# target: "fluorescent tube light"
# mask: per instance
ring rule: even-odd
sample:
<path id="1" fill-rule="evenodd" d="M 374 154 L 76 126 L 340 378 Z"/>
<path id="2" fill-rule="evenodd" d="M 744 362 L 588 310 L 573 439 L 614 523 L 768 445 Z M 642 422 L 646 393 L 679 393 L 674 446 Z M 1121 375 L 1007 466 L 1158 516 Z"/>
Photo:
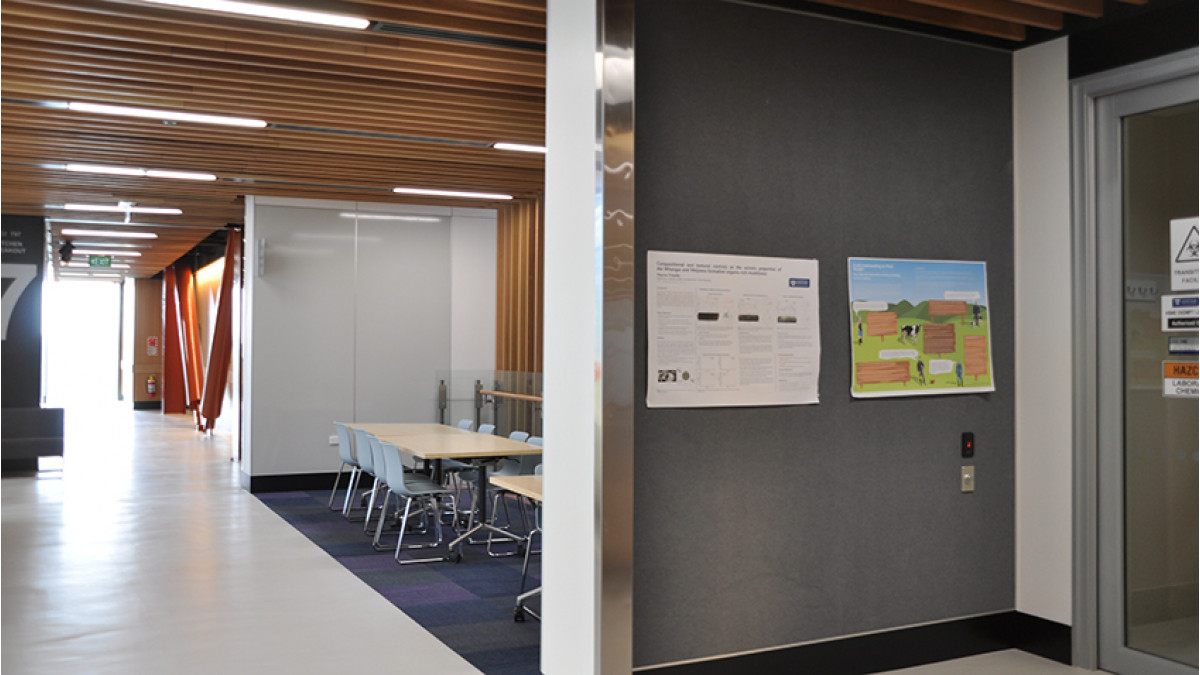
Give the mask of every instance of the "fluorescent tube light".
<path id="1" fill-rule="evenodd" d="M 404 194 L 427 196 L 438 196 L 496 200 L 509 200 L 513 199 L 512 195 L 493 193 L 482 193 L 458 191 L 415 188 L 399 187 L 395 187 L 392 192 Z"/>
<path id="2" fill-rule="evenodd" d="M 150 246 L 145 244 L 121 243 L 116 242 L 86 241 L 76 240 L 72 242 L 76 247 L 80 247 L 85 249 L 98 247 L 128 249 L 145 248 L 150 248 Z M 129 256 L 141 256 L 140 252 L 132 251 L 114 251 L 109 253 L 103 253 L 106 255 L 110 254 L 114 255 Z"/>
<path id="3" fill-rule="evenodd" d="M 418 216 L 393 214 L 363 213 L 346 212 L 338 214 L 342 218 L 355 218 L 363 220 L 383 220 L 413 222 L 442 222 L 442 218 L 430 216 Z"/>
<path id="4" fill-rule="evenodd" d="M 362 18 L 274 6 L 228 0 L 145 0 L 158 4 L 221 12 L 323 25 L 360 30 L 365 29 L 370 25 L 369 21 Z"/>
<path id="5" fill-rule="evenodd" d="M 266 127 L 267 123 L 263 120 L 225 116 L 172 111 L 90 103 L 72 101 L 68 104 L 68 108 L 73 111 L 128 116 L 153 119 L 259 128 Z"/>
<path id="6" fill-rule="evenodd" d="M 130 269 L 130 265 L 127 263 L 120 263 L 114 262 L 107 266 L 98 266 L 93 268 L 88 262 L 77 262 L 73 261 L 64 264 L 69 268 L 88 268 L 101 270 L 106 269 Z"/>
<path id="7" fill-rule="evenodd" d="M 71 271 L 59 271 L 59 276 L 83 279 L 88 278 L 109 278 L 118 279 L 124 276 L 120 273 L 96 273 L 84 271 Z"/>
<path id="8" fill-rule="evenodd" d="M 102 237 L 125 238 L 156 239 L 158 235 L 152 232 L 137 232 L 105 230 L 77 229 L 63 229 L 59 233 L 64 236 L 93 236 Z"/>
<path id="9" fill-rule="evenodd" d="M 67 171 L 84 173 L 88 173 L 112 175 L 122 175 L 143 177 L 147 174 L 143 169 L 130 167 L 109 166 L 86 164 L 78 164 L 70 163 L 65 166 Z"/>
<path id="10" fill-rule="evenodd" d="M 547 150 L 546 147 L 534 145 L 503 142 L 496 142 L 492 147 L 496 149 L 522 152 L 546 154 Z"/>
<path id="11" fill-rule="evenodd" d="M 71 163 L 66 165 L 66 170 L 74 172 L 111 175 L 121 175 L 139 177 L 164 178 L 190 180 L 215 181 L 217 176 L 207 173 L 189 172 L 151 169 L 145 170 L 141 168 Z"/>
<path id="12" fill-rule="evenodd" d="M 161 178 L 187 180 L 208 181 L 215 181 L 217 176 L 209 173 L 189 172 L 151 169 L 146 171 L 147 176 L 153 178 Z"/>
<path id="13" fill-rule="evenodd" d="M 179 208 L 168 208 L 110 205 L 86 204 L 65 204 L 63 208 L 70 211 L 106 212 L 119 213 L 135 213 L 165 215 L 179 215 L 183 213 Z"/>
<path id="14" fill-rule="evenodd" d="M 73 255 L 93 255 L 119 257 L 140 257 L 142 254 L 138 251 L 108 251 L 88 249 L 87 248 L 73 247 Z"/>

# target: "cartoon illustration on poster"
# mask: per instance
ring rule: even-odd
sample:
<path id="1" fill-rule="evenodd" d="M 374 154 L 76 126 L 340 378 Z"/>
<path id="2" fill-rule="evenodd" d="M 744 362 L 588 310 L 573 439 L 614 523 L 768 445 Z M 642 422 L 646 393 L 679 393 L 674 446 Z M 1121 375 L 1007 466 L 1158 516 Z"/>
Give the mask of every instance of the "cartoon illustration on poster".
<path id="1" fill-rule="evenodd" d="M 852 349 L 851 396 L 861 398 L 988 392 L 995 390 L 991 354 L 990 324 L 992 317 L 988 301 L 985 262 L 860 258 L 849 258 L 850 334 Z"/>

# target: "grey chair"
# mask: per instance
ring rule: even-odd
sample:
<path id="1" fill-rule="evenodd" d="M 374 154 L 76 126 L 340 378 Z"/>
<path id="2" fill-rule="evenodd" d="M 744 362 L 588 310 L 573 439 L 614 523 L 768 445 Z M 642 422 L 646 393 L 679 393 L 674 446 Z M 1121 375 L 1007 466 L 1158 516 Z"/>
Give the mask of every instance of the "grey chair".
<path id="1" fill-rule="evenodd" d="M 541 454 L 504 458 L 503 463 L 490 474 L 496 476 L 529 475 L 534 473 L 534 468 L 542 462 Z M 491 513 L 493 526 L 501 504 L 503 504 L 506 522 L 504 528 L 509 529 L 512 521 L 507 497 L 514 494 L 507 490 L 501 489 L 493 489 L 493 503 Z M 525 431 L 514 431 L 508 435 L 510 439 L 529 443 L 540 447 L 544 444 L 542 437 L 531 436 Z M 504 557 L 514 555 L 514 552 L 496 553 L 491 550 L 492 537 L 488 536 L 487 549 L 489 555 L 493 557 Z M 525 531 L 530 530 L 527 514 L 523 506 L 518 499 L 522 524 Z"/>
<path id="2" fill-rule="evenodd" d="M 403 508 L 397 507 L 401 512 L 398 537 L 394 557 L 401 564 L 409 564 L 440 561 L 445 557 L 433 557 L 400 559 L 400 552 L 406 549 L 437 548 L 443 541 L 439 500 L 448 500 L 450 510 L 455 508 L 453 491 L 432 481 L 428 477 L 418 473 L 405 471 L 400 449 L 392 443 L 380 442 L 380 447 L 385 463 L 388 490 L 384 497 L 383 507 L 385 512 L 390 496 L 394 495 L 403 501 Z M 432 543 L 404 545 L 404 538 L 414 502 L 418 502 L 425 517 L 432 516 L 436 537 Z M 382 517 L 376 529 L 382 532 Z"/>
<path id="3" fill-rule="evenodd" d="M 339 452 L 341 463 L 338 469 L 328 503 L 329 510 L 336 509 L 333 505 L 342 473 L 346 467 L 350 466 L 350 473 L 347 492 L 341 510 L 345 513 L 347 504 L 349 503 L 350 495 L 358 473 L 361 469 L 356 458 L 351 435 L 348 428 L 342 423 L 334 421 L 337 436 Z"/>

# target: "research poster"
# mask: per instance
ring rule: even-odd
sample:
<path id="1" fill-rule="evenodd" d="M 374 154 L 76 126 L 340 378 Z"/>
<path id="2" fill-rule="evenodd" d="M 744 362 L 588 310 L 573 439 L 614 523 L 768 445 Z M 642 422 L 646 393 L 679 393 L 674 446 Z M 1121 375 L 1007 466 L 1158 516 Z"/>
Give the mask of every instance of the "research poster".
<path id="1" fill-rule="evenodd" d="M 647 402 L 648 407 L 697 407 L 817 404 L 820 357 L 818 290 L 818 265 L 817 260 L 648 251 L 648 371 Z"/>
<path id="2" fill-rule="evenodd" d="M 862 258 L 849 258 L 850 335 L 852 347 L 851 396 L 865 398 L 987 392 L 994 391 L 990 330 L 991 315 L 987 292 L 985 262 L 973 262 Z"/>

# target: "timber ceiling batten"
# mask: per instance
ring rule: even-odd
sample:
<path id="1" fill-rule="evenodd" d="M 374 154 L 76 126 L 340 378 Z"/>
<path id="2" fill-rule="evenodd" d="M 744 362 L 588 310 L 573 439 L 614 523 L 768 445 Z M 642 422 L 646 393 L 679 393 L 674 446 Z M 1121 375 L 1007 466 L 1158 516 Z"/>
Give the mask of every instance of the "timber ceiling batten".
<path id="1" fill-rule="evenodd" d="M 304 3 L 306 9 L 369 19 L 367 31 L 335 29 L 192 10 L 128 0 L 6 0 L 2 20 L 3 211 L 52 216 L 53 248 L 59 244 L 68 202 L 178 207 L 183 214 L 150 219 L 134 214 L 126 227 L 120 214 L 88 214 L 93 221 L 160 234 L 127 271 L 131 277 L 150 277 L 216 229 L 242 221 L 244 194 L 477 207 L 497 205 L 472 199 L 396 195 L 396 186 L 534 197 L 542 191 L 544 157 L 492 149 L 495 142 L 544 143 L 545 6 L 542 0 L 438 0 Z M 243 129 L 70 111 L 62 108 L 70 101 L 261 119 L 269 124 L 264 129 Z M 151 177 L 146 170 L 210 173 L 218 179 L 204 182 Z M 65 171 L 68 164 L 101 165 L 144 175 L 116 175 Z"/>

